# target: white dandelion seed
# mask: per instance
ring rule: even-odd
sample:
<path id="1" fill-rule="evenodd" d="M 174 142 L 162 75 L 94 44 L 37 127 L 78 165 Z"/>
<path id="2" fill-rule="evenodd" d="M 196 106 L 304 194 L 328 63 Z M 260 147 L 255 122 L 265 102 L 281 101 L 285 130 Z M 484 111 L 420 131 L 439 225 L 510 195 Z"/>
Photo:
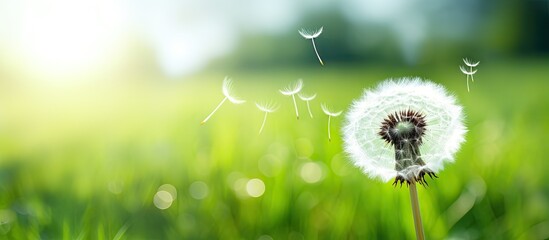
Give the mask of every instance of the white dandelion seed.
<path id="1" fill-rule="evenodd" d="M 442 170 L 446 162 L 452 162 L 455 154 L 464 140 L 466 129 L 463 123 L 462 107 L 457 104 L 455 98 L 447 93 L 443 87 L 437 84 L 417 78 L 403 78 L 395 80 L 387 80 L 374 89 L 365 91 L 362 97 L 354 102 L 346 116 L 346 122 L 343 129 L 345 150 L 350 156 L 352 162 L 371 178 L 378 178 L 386 182 L 394 177 L 394 184 L 406 182 L 409 186 L 416 233 L 418 239 L 424 239 L 416 187 L 416 183 L 427 185 L 424 176 L 437 177 L 436 173 Z"/>
<path id="2" fill-rule="evenodd" d="M 298 95 L 300 99 L 306 102 L 308 111 L 310 115 L 311 118 L 313 118 L 312 111 L 311 111 L 309 102 L 315 99 L 317 95 L 316 94 L 308 95 L 303 93 L 299 93 Z"/>
<path id="3" fill-rule="evenodd" d="M 481 62 L 480 61 L 476 62 L 476 63 L 466 58 L 462 59 L 465 64 L 470 67 L 474 67 L 479 66 L 477 65 Z"/>
<path id="4" fill-rule="evenodd" d="M 279 90 L 281 94 L 288 96 L 292 96 L 293 101 L 297 119 L 299 120 L 299 114 L 296 101 L 295 98 L 295 94 L 299 93 L 303 87 L 303 81 L 302 79 L 298 79 L 295 83 L 283 89 Z"/>
<path id="5" fill-rule="evenodd" d="M 258 103 L 256 102 L 255 104 L 259 110 L 265 113 L 264 116 L 264 118 L 259 131 L 259 134 L 261 134 L 266 122 L 268 113 L 271 113 L 277 110 L 278 108 L 277 104 L 272 102 L 264 103 Z"/>
<path id="6" fill-rule="evenodd" d="M 323 111 L 328 117 L 328 138 L 330 142 L 331 140 L 331 121 L 331 117 L 335 117 L 339 116 L 342 112 L 342 111 L 337 112 L 333 111 L 327 106 L 325 104 L 321 104 L 321 107 Z"/>
<path id="7" fill-rule="evenodd" d="M 475 71 L 477 70 L 473 71 L 473 67 L 477 67 L 479 65 L 480 61 L 474 62 L 470 61 L 469 59 L 465 58 L 466 59 L 462 59 L 465 64 L 470 68 L 469 71 L 469 72 L 473 73 L 471 75 L 471 79 L 473 83 L 474 81 L 473 74 L 477 72 Z"/>
<path id="8" fill-rule="evenodd" d="M 201 124 L 205 124 L 211 117 L 221 106 L 226 100 L 228 100 L 233 103 L 236 104 L 241 104 L 245 102 L 245 100 L 242 100 L 232 95 L 231 90 L 232 92 L 232 81 L 229 77 L 225 77 L 223 81 L 222 92 L 225 97 L 217 106 L 201 123 Z"/>
<path id="9" fill-rule="evenodd" d="M 459 66 L 461 71 L 467 76 L 467 88 L 469 93 L 469 77 L 471 77 L 471 81 L 474 82 L 474 78 L 473 76 L 477 71 L 478 70 L 473 70 L 473 67 L 477 67 L 480 62 L 481 61 L 475 62 L 473 62 L 466 58 L 465 58 L 461 60 L 469 67 L 469 70 L 465 69 L 465 67 L 461 66 Z"/>
<path id="10" fill-rule="evenodd" d="M 315 44 L 314 39 L 318 37 L 322 32 L 323 31 L 323 27 L 322 27 L 318 30 L 313 32 L 305 29 L 302 29 L 298 31 L 300 35 L 306 39 L 310 39 L 312 42 L 313 47 L 317 57 L 321 64 L 322 65 L 324 65 L 322 60 L 320 57 Z"/>
<path id="11" fill-rule="evenodd" d="M 466 68 L 460 65 L 459 67 L 462 72 L 463 73 L 467 76 L 467 80 L 466 78 L 467 84 L 467 88 L 468 92 L 470 91 L 469 84 L 469 78 L 470 76 L 473 82 L 474 82 L 474 80 L 473 76 L 477 71 L 478 70 L 474 70 L 470 71 L 466 69 L 464 69 Z"/>

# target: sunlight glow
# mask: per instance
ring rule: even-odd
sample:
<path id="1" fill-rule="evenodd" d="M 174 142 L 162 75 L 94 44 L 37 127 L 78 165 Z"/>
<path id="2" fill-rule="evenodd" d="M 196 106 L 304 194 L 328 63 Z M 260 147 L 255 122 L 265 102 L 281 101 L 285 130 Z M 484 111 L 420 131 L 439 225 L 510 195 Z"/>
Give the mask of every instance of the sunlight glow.
<path id="1" fill-rule="evenodd" d="M 125 16 L 124 12 L 120 6 L 114 1 L 101 0 L 97 1 L 89 1 L 79 0 L 75 1 L 67 0 L 39 1 L 30 0 L 20 3 L 21 10 L 16 18 L 19 25 L 16 41 L 17 51 L 21 53 L 25 65 L 31 68 L 30 70 L 39 74 L 63 75 L 80 73 L 89 71 L 111 61 L 115 50 L 115 43 L 120 36 Z"/>

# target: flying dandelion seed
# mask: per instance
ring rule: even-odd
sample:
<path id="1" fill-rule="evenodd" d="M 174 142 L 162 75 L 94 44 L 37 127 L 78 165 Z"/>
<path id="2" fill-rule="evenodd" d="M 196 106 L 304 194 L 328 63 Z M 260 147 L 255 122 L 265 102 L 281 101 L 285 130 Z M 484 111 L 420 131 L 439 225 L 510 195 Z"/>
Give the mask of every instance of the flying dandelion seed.
<path id="1" fill-rule="evenodd" d="M 331 126 L 330 128 L 331 122 L 331 117 L 335 117 L 339 116 L 342 112 L 343 111 L 336 112 L 332 111 L 329 107 L 324 104 L 321 104 L 321 107 L 323 111 L 328 117 L 328 138 L 330 142 L 331 140 Z"/>
<path id="2" fill-rule="evenodd" d="M 303 87 L 303 83 L 302 79 L 298 79 L 297 82 L 281 90 L 279 90 L 281 94 L 288 96 L 292 96 L 293 101 L 297 119 L 299 120 L 299 114 L 296 101 L 295 98 L 295 94 L 299 93 Z"/>
<path id="3" fill-rule="evenodd" d="M 466 58 L 461 60 L 469 67 L 469 70 L 462 66 L 459 66 L 461 71 L 467 76 L 467 80 L 466 78 L 467 84 L 467 88 L 468 92 L 470 91 L 469 86 L 469 77 L 470 77 L 472 82 L 474 82 L 474 80 L 473 76 L 477 71 L 478 70 L 473 70 L 473 67 L 477 67 L 480 62 L 481 61 L 476 62 L 472 62 L 468 59 Z"/>
<path id="4" fill-rule="evenodd" d="M 315 99 L 316 97 L 316 93 L 311 95 L 307 95 L 303 93 L 299 93 L 298 95 L 300 99 L 306 102 L 308 111 L 311 118 L 313 118 L 312 111 L 311 111 L 309 102 Z"/>
<path id="5" fill-rule="evenodd" d="M 470 59 L 464 58 L 466 59 L 462 59 L 465 64 L 469 67 L 469 72 L 476 73 L 476 69 L 475 71 L 473 71 L 473 67 L 477 67 L 479 65 L 480 61 L 477 61 L 476 63 L 469 60 Z M 471 77 L 472 82 L 474 82 L 474 79 L 472 74 Z"/>
<path id="6" fill-rule="evenodd" d="M 455 98 L 447 93 L 443 87 L 437 84 L 417 78 L 411 79 L 404 78 L 396 80 L 387 80 L 372 90 L 366 90 L 361 98 L 354 102 L 347 114 L 344 129 L 345 150 L 350 156 L 352 162 L 371 178 L 378 178 L 384 181 L 394 178 L 393 185 L 406 183 L 409 187 L 417 239 L 424 239 L 416 187 L 416 183 L 426 185 L 425 176 L 437 177 L 436 173 L 443 169 L 445 162 L 452 162 L 455 154 L 464 140 L 466 129 L 463 123 L 462 107 L 456 104 Z"/>
<path id="7" fill-rule="evenodd" d="M 473 79 L 473 76 L 476 72 L 478 70 L 470 71 L 466 69 L 462 66 L 459 66 L 461 71 L 467 76 L 466 80 L 467 82 L 467 88 L 468 92 L 470 92 L 469 83 L 469 77 L 471 77 L 471 79 Z M 473 81 L 475 80 L 473 80 L 471 80 Z"/>
<path id="8" fill-rule="evenodd" d="M 300 35 L 306 39 L 310 39 L 312 42 L 313 47 L 317 57 L 322 66 L 324 64 L 317 50 L 316 45 L 314 39 L 318 37 L 322 32 L 323 31 L 323 27 L 322 26 L 319 30 L 315 31 L 315 32 L 304 29 L 302 29 L 298 31 Z"/>
<path id="9" fill-rule="evenodd" d="M 264 116 L 264 118 L 259 131 L 259 133 L 260 135 L 265 125 L 267 119 L 267 115 L 277 110 L 278 108 L 278 106 L 274 103 L 270 102 L 268 103 L 263 104 L 259 103 L 255 103 L 256 107 L 261 111 L 265 113 Z"/>
<path id="10" fill-rule="evenodd" d="M 212 116 L 221 106 L 226 100 L 228 100 L 234 104 L 241 104 L 245 102 L 245 100 L 243 100 L 239 99 L 231 94 L 232 88 L 232 81 L 229 77 L 225 77 L 223 81 L 222 92 L 225 97 L 217 106 L 201 123 L 201 124 L 205 124 Z"/>

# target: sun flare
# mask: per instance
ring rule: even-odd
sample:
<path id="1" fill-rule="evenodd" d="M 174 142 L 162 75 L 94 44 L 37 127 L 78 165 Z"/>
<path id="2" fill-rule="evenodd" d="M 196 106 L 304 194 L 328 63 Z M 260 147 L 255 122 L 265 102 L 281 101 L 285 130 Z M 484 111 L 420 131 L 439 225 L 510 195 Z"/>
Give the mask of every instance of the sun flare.
<path id="1" fill-rule="evenodd" d="M 121 36 L 125 15 L 123 9 L 113 1 L 53 0 L 55 1 L 25 1 L 19 5 L 20 10 L 17 18 L 19 27 L 16 39 L 16 51 L 20 53 L 25 67 L 36 74 L 46 74 L 61 75 L 85 73 L 98 68 L 112 60 L 117 42 Z"/>

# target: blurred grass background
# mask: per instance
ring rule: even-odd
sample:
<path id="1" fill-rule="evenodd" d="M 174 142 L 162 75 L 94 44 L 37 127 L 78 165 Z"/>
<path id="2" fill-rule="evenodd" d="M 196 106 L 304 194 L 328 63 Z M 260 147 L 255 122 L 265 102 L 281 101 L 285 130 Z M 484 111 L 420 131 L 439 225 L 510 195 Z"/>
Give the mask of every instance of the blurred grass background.
<path id="1" fill-rule="evenodd" d="M 229 2 L 216 0 L 200 1 L 97 1 L 77 0 L 28 1 L 0 0 L 0 191 L 0 239 L 411 239 L 415 239 L 408 190 L 370 179 L 351 165 L 343 150 L 340 131 L 344 117 L 332 118 L 332 142 L 327 139 L 327 118 L 319 107 L 323 102 L 338 110 L 347 110 L 354 99 L 386 78 L 418 76 L 444 85 L 463 106 L 469 131 L 454 164 L 449 164 L 428 187 L 418 189 L 426 236 L 430 239 L 549 239 L 549 185 L 544 178 L 549 169 L 544 155 L 549 127 L 549 30 L 549 1 L 436 1 L 312 1 L 271 0 Z M 301 77 L 305 82 L 304 92 L 319 94 L 311 103 L 314 119 L 308 116 L 305 102 L 297 100 L 301 118 L 296 121 L 291 99 L 277 92 Z M 223 98 L 220 85 L 225 76 L 233 77 L 235 94 L 249 102 L 239 106 L 226 102 L 204 126 L 199 124 Z M 326 66 L 319 66 L 309 41 L 302 39 L 296 31 L 303 27 L 314 29 L 324 25 L 324 33 L 315 41 Z M 466 87 L 466 77 L 458 70 L 464 56 L 481 62 L 469 93 Z M 254 106 L 254 101 L 276 101 L 281 108 L 268 116 L 263 134 L 257 135 L 264 115 Z"/>
<path id="2" fill-rule="evenodd" d="M 351 166 L 342 150 L 340 135 L 342 117 L 333 119 L 333 141 L 328 143 L 326 131 L 327 119 L 318 106 L 323 101 L 338 109 L 347 109 L 352 100 L 360 96 L 363 89 L 375 86 L 380 80 L 392 76 L 420 76 L 444 84 L 464 106 L 468 128 L 467 139 L 454 164 L 448 165 L 438 179 L 429 181 L 430 187 L 419 190 L 426 233 L 430 238 L 477 239 L 542 239 L 549 236 L 548 186 L 543 176 L 548 169 L 543 156 L 545 146 L 543 134 L 549 131 L 549 111 L 546 93 L 547 83 L 538 77 L 547 75 L 547 61 L 511 62 L 485 63 L 467 94 L 464 77 L 454 65 L 434 69 L 344 66 L 300 69 L 269 74 L 258 72 L 235 73 L 235 91 L 250 102 L 243 105 L 225 104 L 203 127 L 198 124 L 222 98 L 221 87 L 222 73 L 199 74 L 184 82 L 125 84 L 82 88 L 61 96 L 57 90 L 35 90 L 33 99 L 21 99 L 17 89 L 3 90 L 0 99 L 3 111 L 1 142 L 1 230 L 4 237 L 22 239 L 141 239 L 194 238 L 256 239 L 269 236 L 275 239 L 326 238 L 411 239 L 414 234 L 407 190 L 369 179 Z M 281 95 L 276 91 L 299 77 L 305 78 L 304 92 L 318 92 L 318 97 L 312 102 L 313 120 L 307 115 L 304 101 L 298 102 L 302 117 L 296 121 L 290 98 Z M 278 111 L 269 115 L 264 133 L 257 134 L 263 116 L 251 101 L 271 98 L 282 106 Z M 154 203 L 155 195 L 162 184 L 171 184 L 176 190 L 176 198 L 168 209 L 160 210 Z M 248 181 L 256 178 L 264 182 L 264 192 L 253 187 L 245 188 Z M 249 195 L 258 192 L 262 194 L 256 198 Z M 95 94 L 85 95 L 91 89 Z"/>

